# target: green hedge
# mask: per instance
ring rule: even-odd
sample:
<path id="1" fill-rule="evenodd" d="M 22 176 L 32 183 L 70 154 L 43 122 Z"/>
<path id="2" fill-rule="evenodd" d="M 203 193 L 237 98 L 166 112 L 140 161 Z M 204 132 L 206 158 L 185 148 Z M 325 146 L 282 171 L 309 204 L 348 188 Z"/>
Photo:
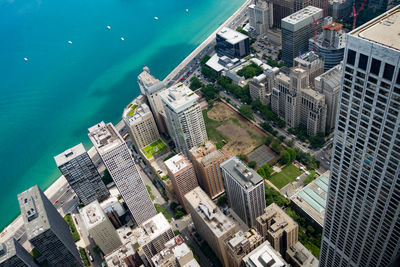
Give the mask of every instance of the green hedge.
<path id="1" fill-rule="evenodd" d="M 85 267 L 86 266 L 91 266 L 91 265 L 89 261 L 88 257 L 84 248 L 80 247 L 79 246 L 79 251 L 82 261 Z"/>
<path id="2" fill-rule="evenodd" d="M 68 214 L 64 216 L 64 218 L 68 225 L 72 234 L 72 235 L 74 242 L 76 242 L 80 240 L 80 236 L 77 230 L 71 214 Z"/>

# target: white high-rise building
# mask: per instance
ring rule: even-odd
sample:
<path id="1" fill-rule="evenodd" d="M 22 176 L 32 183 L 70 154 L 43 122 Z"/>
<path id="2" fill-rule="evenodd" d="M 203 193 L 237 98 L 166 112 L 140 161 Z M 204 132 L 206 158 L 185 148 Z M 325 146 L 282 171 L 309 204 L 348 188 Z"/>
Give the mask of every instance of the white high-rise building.
<path id="1" fill-rule="evenodd" d="M 103 181 L 96 167 L 86 151 L 82 143 L 81 143 L 73 147 L 54 157 L 57 166 L 66 179 L 69 184 L 75 192 L 82 203 L 86 205 L 96 200 L 102 201 L 107 198 L 110 194 Z"/>
<path id="2" fill-rule="evenodd" d="M 88 233 L 94 241 L 96 245 L 98 245 L 104 254 L 108 254 L 122 245 L 121 240 L 114 227 L 102 209 L 98 201 L 95 201 L 79 210 L 82 217 L 86 227 Z"/>
<path id="3" fill-rule="evenodd" d="M 128 146 L 115 128 L 111 123 L 105 124 L 103 121 L 89 129 L 89 137 L 109 172 L 127 206 L 131 213 L 136 223 L 139 225 L 148 219 L 156 215 L 156 211 L 141 177 L 138 171 Z"/>
<path id="4" fill-rule="evenodd" d="M 138 76 L 138 82 L 141 92 L 146 96 L 152 112 L 154 116 L 155 120 L 160 131 L 166 133 L 165 120 L 164 116 L 165 116 L 162 103 L 160 98 L 160 94 L 165 88 L 165 84 L 151 74 L 149 69 L 146 65 Z"/>
<path id="5" fill-rule="evenodd" d="M 198 103 L 199 96 L 182 83 L 179 83 L 165 90 L 160 94 L 164 107 L 167 119 L 167 124 L 168 130 L 174 142 L 178 152 L 183 152 L 188 158 L 189 154 L 189 151 L 192 147 L 201 145 L 208 140 L 206 129 L 201 109 Z"/>
<path id="6" fill-rule="evenodd" d="M 265 35 L 270 27 L 271 28 L 272 28 L 273 22 L 273 6 L 272 2 L 262 1 L 258 1 L 256 0 L 255 3 L 248 6 L 248 13 L 250 26 L 253 28 L 257 35 Z"/>
<path id="7" fill-rule="evenodd" d="M 329 185 L 320 259 L 320 266 L 387 266 L 399 256 L 400 248 L 400 119 L 400 6 L 383 14 L 349 33 L 346 46 L 343 71 L 337 116 L 331 166 L 331 176 Z"/>
<path id="8" fill-rule="evenodd" d="M 260 216 L 264 213 L 265 203 L 265 191 L 263 178 L 252 169 L 248 167 L 236 157 L 232 157 L 221 164 L 221 169 L 229 206 L 241 219 L 244 222 L 250 227 L 256 226 L 256 218 Z"/>

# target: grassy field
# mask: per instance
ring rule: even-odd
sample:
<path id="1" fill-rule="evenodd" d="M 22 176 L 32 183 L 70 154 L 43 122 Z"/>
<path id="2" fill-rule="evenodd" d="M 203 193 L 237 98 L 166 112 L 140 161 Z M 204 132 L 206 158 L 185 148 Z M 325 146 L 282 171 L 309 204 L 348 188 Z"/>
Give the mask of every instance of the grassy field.
<path id="1" fill-rule="evenodd" d="M 217 127 L 221 126 L 223 123 L 224 122 L 220 122 L 210 119 L 207 114 L 208 110 L 203 110 L 202 112 L 206 127 L 208 138 L 214 141 L 214 143 L 218 143 L 223 141 L 221 140 L 227 140 L 217 129 Z"/>
<path id="2" fill-rule="evenodd" d="M 275 174 L 271 176 L 269 180 L 277 187 L 280 189 L 282 188 L 289 183 L 294 181 L 296 177 L 298 177 L 301 173 L 301 172 L 297 167 L 292 164 L 291 164 L 284 167 L 281 172 Z"/>
<path id="3" fill-rule="evenodd" d="M 165 143 L 160 139 L 143 148 L 142 147 L 142 151 L 148 159 L 152 157 L 156 154 L 166 149 L 167 149 L 167 147 Z"/>
<path id="4" fill-rule="evenodd" d="M 224 105 L 220 104 L 213 105 L 213 107 L 203 111 L 203 115 L 205 122 L 207 132 L 209 139 L 213 140 L 217 147 L 218 148 L 222 148 L 223 151 L 232 156 L 242 154 L 246 155 L 265 142 L 266 138 L 265 136 L 234 112 Z"/>

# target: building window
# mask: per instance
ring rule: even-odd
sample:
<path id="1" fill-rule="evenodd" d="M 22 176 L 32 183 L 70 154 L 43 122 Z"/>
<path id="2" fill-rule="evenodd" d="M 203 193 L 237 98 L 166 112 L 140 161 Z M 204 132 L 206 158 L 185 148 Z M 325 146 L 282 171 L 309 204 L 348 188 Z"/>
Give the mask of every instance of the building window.
<path id="1" fill-rule="evenodd" d="M 358 68 L 365 70 L 366 70 L 368 61 L 368 56 L 365 55 L 360 53 L 358 65 Z"/>
<path id="2" fill-rule="evenodd" d="M 370 72 L 378 76 L 379 76 L 380 67 L 381 65 L 381 61 L 374 58 L 372 60 L 371 69 L 370 67 Z"/>
<path id="3" fill-rule="evenodd" d="M 385 64 L 383 75 L 383 79 L 384 78 L 391 81 L 393 77 L 394 71 L 394 66 L 390 64 L 386 63 Z"/>
<path id="4" fill-rule="evenodd" d="M 398 84 L 400 84 L 400 70 L 399 68 L 397 77 L 396 82 Z"/>
<path id="5" fill-rule="evenodd" d="M 350 49 L 348 50 L 347 59 L 347 64 L 355 65 L 353 64 L 355 64 L 355 60 L 356 52 Z"/>

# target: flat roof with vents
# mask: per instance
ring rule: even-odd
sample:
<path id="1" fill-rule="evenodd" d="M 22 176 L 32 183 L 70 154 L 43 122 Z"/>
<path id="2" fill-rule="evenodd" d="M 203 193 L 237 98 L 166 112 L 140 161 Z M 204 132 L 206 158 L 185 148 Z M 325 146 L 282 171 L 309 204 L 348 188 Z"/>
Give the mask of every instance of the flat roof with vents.
<path id="1" fill-rule="evenodd" d="M 231 176 L 242 186 L 248 188 L 258 184 L 263 181 L 262 177 L 252 169 L 248 167 L 241 161 L 236 157 L 232 157 L 221 164 L 221 168 L 225 170 Z"/>
<path id="2" fill-rule="evenodd" d="M 354 36 L 380 44 L 400 51 L 400 4 L 392 9 L 386 12 L 372 20 L 357 28 L 349 33 Z"/>
<path id="3" fill-rule="evenodd" d="M 220 31 L 217 32 L 217 36 L 218 35 L 223 38 L 228 42 L 233 45 L 239 42 L 248 38 L 248 36 L 234 30 L 227 27 L 223 27 Z"/>
<path id="4" fill-rule="evenodd" d="M 86 153 L 86 151 L 82 143 L 79 144 L 65 151 L 54 157 L 54 159 L 57 165 L 57 167 L 61 166 L 70 161 L 78 156 L 82 155 L 82 154 Z"/>

